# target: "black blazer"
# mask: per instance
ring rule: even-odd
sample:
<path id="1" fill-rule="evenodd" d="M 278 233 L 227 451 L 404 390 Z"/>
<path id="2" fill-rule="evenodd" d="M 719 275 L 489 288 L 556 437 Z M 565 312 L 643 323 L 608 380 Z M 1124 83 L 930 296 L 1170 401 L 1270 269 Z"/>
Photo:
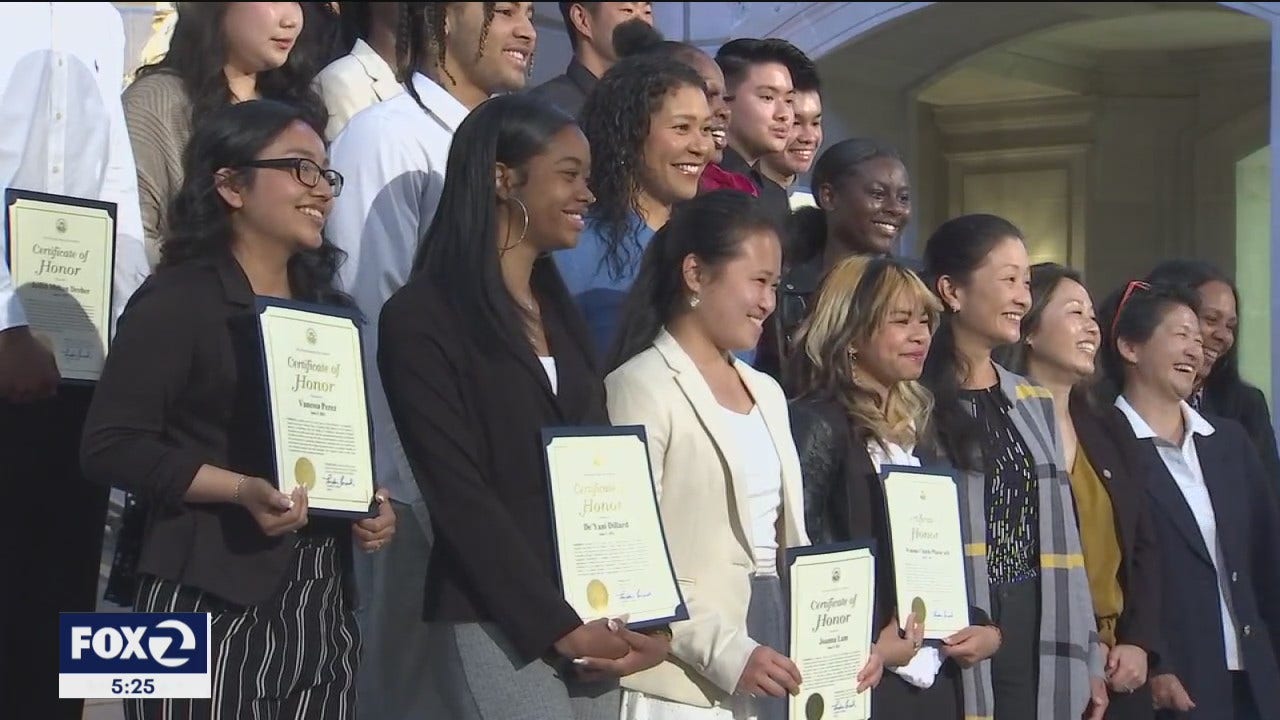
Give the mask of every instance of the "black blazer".
<path id="1" fill-rule="evenodd" d="M 430 621 L 465 622 L 492 621 L 499 626 L 525 662 L 552 655 L 554 642 L 582 624 L 579 617 L 563 598 L 555 570 L 552 527 L 540 430 L 549 426 L 609 425 L 602 381 L 594 369 L 584 323 L 568 305 L 558 314 L 551 303 L 543 303 L 543 321 L 556 364 L 559 392 L 553 393 L 542 364 L 527 345 L 514 347 L 479 332 L 454 309 L 448 297 L 423 276 L 413 278 L 385 304 L 381 314 L 378 362 L 395 424 L 432 519 L 435 536 L 426 578 L 424 617 Z"/>
<path id="2" fill-rule="evenodd" d="M 1280 453 L 1278 453 L 1275 432 L 1265 395 L 1258 388 L 1246 385 L 1240 389 L 1237 407 L 1233 409 L 1222 406 L 1221 402 L 1206 391 L 1200 408 L 1203 414 L 1229 418 L 1240 423 L 1251 440 L 1266 472 L 1270 487 L 1280 494 Z"/>
<path id="3" fill-rule="evenodd" d="M 1160 650 L 1161 577 L 1160 570 L 1160 550 L 1149 513 L 1144 474 L 1134 470 L 1133 464 L 1141 449 L 1124 418 L 1111 408 L 1103 412 L 1095 411 L 1082 391 L 1072 391 L 1069 401 L 1069 410 L 1081 450 L 1107 490 L 1112 504 L 1121 551 L 1121 564 L 1118 577 L 1124 599 L 1123 608 L 1116 627 L 1116 642 L 1140 647 L 1148 652 L 1150 663 L 1157 663 Z"/>
<path id="4" fill-rule="evenodd" d="M 1215 515 L 1223 567 L 1219 568 L 1230 586 L 1232 610 L 1239 630 L 1237 637 L 1260 717 L 1280 718 L 1280 668 L 1276 667 L 1280 646 L 1280 513 L 1253 445 L 1238 423 L 1224 418 L 1206 417 L 1216 430 L 1209 436 L 1196 436 L 1195 445 Z M 1226 669 L 1217 572 L 1184 496 L 1160 457 L 1154 439 L 1137 440 L 1141 447 L 1135 467 L 1145 475 L 1151 516 L 1160 548 L 1163 652 L 1152 674 L 1175 673 L 1198 708 L 1187 714 L 1163 713 L 1162 718 L 1184 717 L 1190 720 L 1232 720 L 1233 680 Z M 1134 437 L 1126 418 L 1120 420 Z"/>
<path id="5" fill-rule="evenodd" d="M 124 311 L 86 421 L 80 453 L 86 478 L 133 492 L 149 505 L 148 523 L 137 571 L 198 588 L 238 605 L 257 605 L 267 600 L 283 585 L 293 557 L 296 533 L 267 538 L 246 510 L 233 504 L 187 503 L 182 499 L 200 467 L 206 464 L 248 475 L 270 478 L 274 475 L 265 389 L 253 321 L 255 297 L 246 276 L 230 254 L 160 270 L 143 283 Z M 305 533 L 336 533 L 347 525 L 313 518 Z M 350 543 L 338 543 L 344 555 L 350 554 Z"/>

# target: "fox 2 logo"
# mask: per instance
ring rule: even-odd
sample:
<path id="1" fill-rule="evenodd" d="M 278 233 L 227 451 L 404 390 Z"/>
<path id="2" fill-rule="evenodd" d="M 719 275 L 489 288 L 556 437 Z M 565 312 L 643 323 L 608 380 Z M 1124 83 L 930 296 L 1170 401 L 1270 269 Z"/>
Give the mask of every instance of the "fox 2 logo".
<path id="1" fill-rule="evenodd" d="M 208 672 L 209 658 L 209 615 L 201 613 L 62 613 L 60 619 L 60 672 L 92 674 L 203 674 Z"/>

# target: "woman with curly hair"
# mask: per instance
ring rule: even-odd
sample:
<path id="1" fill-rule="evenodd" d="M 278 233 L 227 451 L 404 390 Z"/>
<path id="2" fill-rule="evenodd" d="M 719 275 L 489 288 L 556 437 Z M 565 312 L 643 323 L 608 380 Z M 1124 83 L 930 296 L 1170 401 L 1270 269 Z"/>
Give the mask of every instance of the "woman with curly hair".
<path id="1" fill-rule="evenodd" d="M 711 118 L 704 83 L 696 71 L 684 63 L 668 57 L 640 56 L 624 59 L 608 71 L 588 98 L 579 120 L 592 148 L 590 187 L 596 198 L 576 248 L 556 253 L 554 257 L 571 293 L 584 312 L 598 357 L 603 358 L 614 340 L 622 303 L 639 269 L 641 255 L 654 233 L 666 223 L 674 203 L 696 196 L 699 178 L 712 153 Z"/>
<path id="2" fill-rule="evenodd" d="M 324 221 L 343 177 L 329 167 L 321 135 L 323 127 L 292 106 L 274 101 L 253 101 L 221 107 L 201 123 L 191 141 L 158 271 L 139 288 L 125 311 L 88 414 L 80 455 L 86 478 L 137 493 L 151 508 L 141 553 L 136 609 L 141 612 L 210 613 L 212 693 L 206 700 L 127 700 L 126 716 L 132 720 L 186 717 L 353 718 L 360 639 L 348 592 L 352 534 L 364 551 L 380 550 L 395 532 L 395 515 L 383 489 L 378 491 L 379 516 L 355 522 L 309 517 L 306 491 L 283 494 L 271 479 L 273 456 L 263 439 L 268 425 L 261 366 L 240 331 L 254 316 L 257 295 L 334 306 L 350 305 L 332 283 L 342 254 L 321 235 Z"/>

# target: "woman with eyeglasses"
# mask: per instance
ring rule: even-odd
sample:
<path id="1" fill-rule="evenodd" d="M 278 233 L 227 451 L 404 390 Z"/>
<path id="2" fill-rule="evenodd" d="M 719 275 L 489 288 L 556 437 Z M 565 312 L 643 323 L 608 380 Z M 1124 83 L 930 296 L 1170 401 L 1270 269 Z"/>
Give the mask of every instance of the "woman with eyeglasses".
<path id="1" fill-rule="evenodd" d="M 124 710 L 130 720 L 200 717 L 354 718 L 356 702 L 354 676 L 361 644 L 347 589 L 352 535 L 365 552 L 381 549 L 394 534 L 395 517 L 383 491 L 378 491 L 379 515 L 357 522 L 308 517 L 307 494 L 300 488 L 286 496 L 273 483 L 261 363 L 243 331 L 246 319 L 251 332 L 256 296 L 346 307 L 350 302 L 332 284 L 341 255 L 322 235 L 322 226 L 343 179 L 328 167 L 321 129 L 294 107 L 274 101 L 251 101 L 215 110 L 193 135 L 158 269 L 135 294 L 124 313 L 89 412 L 81 448 L 85 476 L 140 495 L 152 511 L 141 550 L 136 611 L 210 613 L 212 690 L 210 699 L 129 699 Z"/>
<path id="2" fill-rule="evenodd" d="M 1132 444 L 1134 465 L 1143 480 L 1159 553 L 1161 579 L 1157 589 L 1163 603 L 1158 626 L 1163 642 L 1158 661 L 1150 668 L 1150 692 L 1159 717 L 1192 720 L 1260 720 L 1280 717 L 1280 515 L 1261 461 L 1241 425 L 1229 419 L 1203 415 L 1186 403 L 1204 360 L 1198 295 L 1187 287 L 1134 281 L 1112 295 L 1103 307 L 1101 357 L 1104 380 L 1098 388 L 1098 401 L 1115 407 L 1107 429 Z"/>

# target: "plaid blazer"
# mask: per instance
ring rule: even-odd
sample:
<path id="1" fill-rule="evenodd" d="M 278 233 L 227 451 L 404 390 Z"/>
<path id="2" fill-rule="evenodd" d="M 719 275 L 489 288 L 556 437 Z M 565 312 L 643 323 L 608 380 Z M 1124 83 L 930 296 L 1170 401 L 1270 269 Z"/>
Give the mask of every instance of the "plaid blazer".
<path id="1" fill-rule="evenodd" d="M 1068 476 L 1050 392 L 997 365 L 1001 390 L 1011 405 L 1010 418 L 1030 451 L 1035 466 L 1039 496 L 1041 611 L 1039 665 L 1038 716 L 1042 720 L 1075 720 L 1081 717 L 1090 699 L 1090 676 L 1103 677 L 1104 658 L 1099 642 Z M 984 472 L 960 471 L 961 523 L 973 605 L 990 614 L 991 608 L 987 563 L 986 477 Z M 964 710 L 965 720 L 990 720 L 995 712 L 989 662 L 982 662 L 963 672 Z"/>

